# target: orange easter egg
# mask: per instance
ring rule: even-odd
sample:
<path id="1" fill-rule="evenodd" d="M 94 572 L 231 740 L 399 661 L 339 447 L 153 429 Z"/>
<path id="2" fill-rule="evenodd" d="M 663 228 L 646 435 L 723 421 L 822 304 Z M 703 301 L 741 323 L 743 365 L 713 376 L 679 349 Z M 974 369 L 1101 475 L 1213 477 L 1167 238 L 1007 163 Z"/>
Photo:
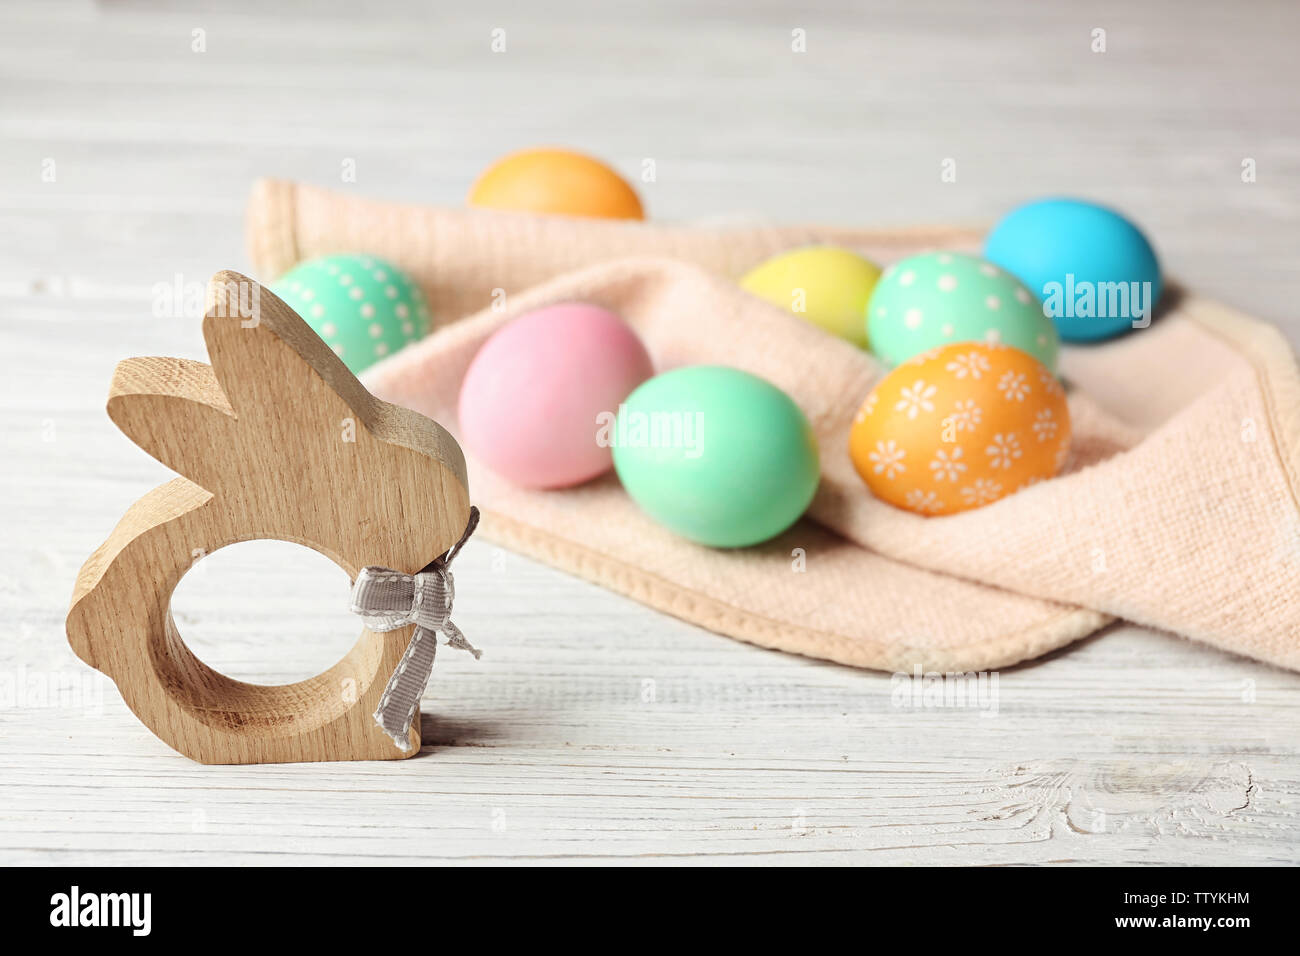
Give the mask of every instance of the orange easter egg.
<path id="1" fill-rule="evenodd" d="M 497 161 L 481 174 L 470 190 L 468 203 L 473 206 L 575 216 L 639 220 L 644 218 L 641 202 L 632 187 L 614 169 L 591 157 L 564 149 L 542 148 L 516 152 Z"/>
<path id="2" fill-rule="evenodd" d="M 895 506 L 926 515 L 952 514 L 985 505 L 1059 472 L 1068 456 L 1071 428 L 1064 390 L 1053 374 L 1035 358 L 1011 346 L 968 343 L 951 344 L 926 352 L 898 366 L 876 385 L 860 408 L 850 432 L 849 452 L 857 471 L 874 495 Z"/>

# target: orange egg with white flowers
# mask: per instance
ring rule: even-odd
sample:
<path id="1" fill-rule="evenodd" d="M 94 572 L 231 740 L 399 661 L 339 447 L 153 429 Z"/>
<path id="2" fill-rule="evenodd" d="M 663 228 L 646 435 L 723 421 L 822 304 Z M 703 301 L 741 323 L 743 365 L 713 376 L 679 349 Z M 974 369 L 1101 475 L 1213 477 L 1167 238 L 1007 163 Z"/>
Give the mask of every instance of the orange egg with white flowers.
<path id="1" fill-rule="evenodd" d="M 1053 477 L 1061 470 L 1069 454 L 1071 427 L 1064 389 L 1051 371 L 1027 353 L 1006 345 L 963 342 L 944 346 L 916 356 L 895 368 L 873 388 L 858 412 L 850 432 L 849 451 L 856 470 L 873 493 L 890 504 L 924 515 L 952 514 L 989 504 L 1033 483 Z"/>

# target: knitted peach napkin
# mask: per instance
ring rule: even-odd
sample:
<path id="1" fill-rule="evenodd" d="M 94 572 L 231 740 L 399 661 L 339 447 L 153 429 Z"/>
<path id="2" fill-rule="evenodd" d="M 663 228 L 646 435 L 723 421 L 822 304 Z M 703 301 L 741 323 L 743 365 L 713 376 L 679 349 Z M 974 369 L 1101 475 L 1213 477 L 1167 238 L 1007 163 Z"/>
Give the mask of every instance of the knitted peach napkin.
<path id="1" fill-rule="evenodd" d="M 617 310 L 639 331 L 660 369 L 691 363 L 724 363 L 746 369 L 784 388 L 808 414 L 820 441 L 823 479 L 806 519 L 767 545 L 736 551 L 706 549 L 676 537 L 642 515 L 611 475 L 570 491 L 522 491 L 470 461 L 470 485 L 484 514 L 483 535 L 702 626 L 757 644 L 867 668 L 947 671 L 996 668 L 1044 654 L 1121 617 L 1294 669 L 1300 667 L 1300 518 L 1300 374 L 1288 345 L 1276 329 L 1174 288 L 1153 325 L 1102 345 L 1062 350 L 1074 429 L 1073 453 L 1063 475 L 983 508 L 950 517 L 924 518 L 887 506 L 867 493 L 846 456 L 847 432 L 861 400 L 884 371 L 871 356 L 737 289 L 734 278 L 771 254 L 815 241 L 846 245 L 883 264 L 928 248 L 978 249 L 977 231 L 952 228 L 877 231 L 813 227 L 702 228 L 419 207 L 357 199 L 297 184 L 267 181 L 256 186 L 249 211 L 249 245 L 261 279 L 271 280 L 300 260 L 333 252 L 371 251 L 410 271 L 427 294 L 440 330 L 368 371 L 363 380 L 379 397 L 414 408 L 456 431 L 456 400 L 461 378 L 478 347 L 496 328 L 525 311 L 564 299 L 594 302 Z"/>

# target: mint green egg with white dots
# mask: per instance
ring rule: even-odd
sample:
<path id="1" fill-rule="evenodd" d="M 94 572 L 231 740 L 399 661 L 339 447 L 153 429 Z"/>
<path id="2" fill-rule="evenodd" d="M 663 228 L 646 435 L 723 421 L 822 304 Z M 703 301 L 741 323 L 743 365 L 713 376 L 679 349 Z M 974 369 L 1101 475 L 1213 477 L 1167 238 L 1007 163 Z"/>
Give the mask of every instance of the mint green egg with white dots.
<path id="1" fill-rule="evenodd" d="M 892 367 L 928 350 L 955 342 L 972 341 L 1013 346 L 1031 355 L 1055 373 L 1060 339 L 1054 323 L 1044 313 L 1041 301 L 1018 279 L 996 265 L 975 256 L 953 252 L 931 252 L 907 258 L 891 265 L 878 280 L 867 306 L 866 324 L 870 350 Z"/>
<path id="2" fill-rule="evenodd" d="M 273 292 L 296 310 L 355 375 L 429 333 L 432 319 L 420 288 L 402 271 L 384 259 L 368 255 L 339 254 L 321 257 L 300 263 L 270 285 Z"/>

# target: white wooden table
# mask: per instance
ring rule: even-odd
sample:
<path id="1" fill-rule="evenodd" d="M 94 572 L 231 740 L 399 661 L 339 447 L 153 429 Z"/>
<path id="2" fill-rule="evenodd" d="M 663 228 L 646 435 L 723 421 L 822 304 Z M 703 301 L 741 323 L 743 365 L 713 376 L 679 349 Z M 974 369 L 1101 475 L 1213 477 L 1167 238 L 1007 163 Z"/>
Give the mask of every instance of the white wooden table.
<path id="1" fill-rule="evenodd" d="M 1300 154 L 1294 3 L 1253 3 L 1248 13 L 1212 2 L 1082 5 L 966 1 L 783 13 L 780 5 L 563 3 L 513 9 L 489 2 L 433 12 L 424 4 L 268 4 L 245 0 L 190 12 L 159 4 L 8 3 L 0 8 L 0 417 L 3 421 L 0 685 L 0 863 L 688 862 L 783 863 L 1271 863 L 1300 861 L 1300 677 L 1165 635 L 1120 625 L 1039 662 L 1001 673 L 997 714 L 893 707 L 890 678 L 756 649 L 686 625 L 484 543 L 472 542 L 460 563 L 457 620 L 488 653 L 481 663 L 443 654 L 426 701 L 426 753 L 410 762 L 205 768 L 174 754 L 136 722 L 111 685 L 72 657 L 61 628 L 75 571 L 131 501 L 168 475 L 112 428 L 102 407 L 113 362 L 134 353 L 204 357 L 195 315 L 154 316 L 158 283 L 201 283 L 220 266 L 244 267 L 241 210 L 252 178 L 278 174 L 386 197 L 455 204 L 485 162 L 517 146 L 559 142 L 596 152 L 635 176 L 644 158 L 656 160 L 657 182 L 642 189 L 654 217 L 679 220 L 761 214 L 777 219 L 873 223 L 990 220 L 1017 201 L 1056 191 L 1090 195 L 1125 207 L 1155 235 L 1168 270 L 1205 292 L 1281 324 L 1295 343 Z M 184 582 L 175 609 L 188 641 L 206 661 L 234 676 L 268 683 L 307 676 L 337 659 L 355 636 L 342 571 L 291 544 L 256 543 L 216 553 Z M 299 622 L 288 634 L 267 637 L 273 610 Z M 339 182 L 346 159 L 356 160 L 357 183 Z M 956 160 L 957 182 L 940 181 L 943 160 Z M 806 53 L 792 52 L 792 30 L 806 30 Z M 1092 52 L 1094 28 L 1106 30 L 1106 53 Z M 506 52 L 492 53 L 493 29 L 505 30 Z M 1254 159 L 1257 181 L 1242 182 L 1243 160 Z"/>

